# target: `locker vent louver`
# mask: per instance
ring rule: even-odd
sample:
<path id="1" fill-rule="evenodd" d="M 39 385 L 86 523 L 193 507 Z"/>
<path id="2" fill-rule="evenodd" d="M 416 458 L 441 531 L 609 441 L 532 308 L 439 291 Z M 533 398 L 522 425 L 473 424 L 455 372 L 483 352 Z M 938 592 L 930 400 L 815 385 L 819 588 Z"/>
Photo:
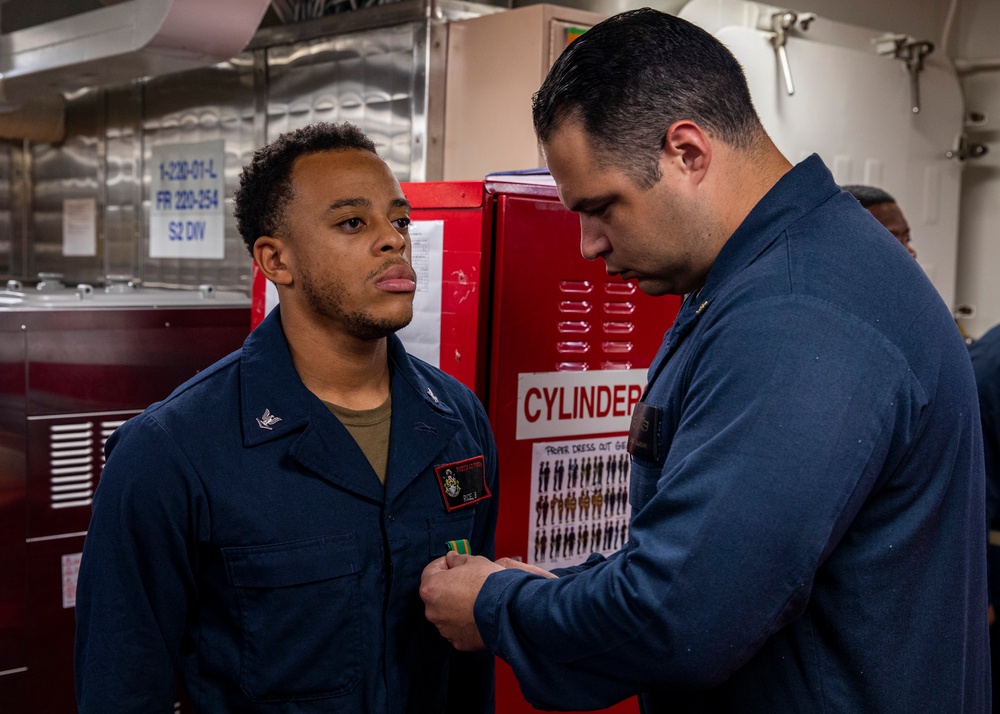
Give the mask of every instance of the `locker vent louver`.
<path id="1" fill-rule="evenodd" d="M 103 446 L 109 436 L 125 420 L 109 421 L 85 421 L 51 425 L 49 431 L 50 497 L 50 508 L 61 509 L 90 506 L 93 499 L 95 480 L 95 465 L 98 471 L 104 464 Z"/>
<path id="2" fill-rule="evenodd" d="M 556 371 L 585 371 L 592 367 L 587 356 L 602 369 L 628 370 L 632 368 L 631 356 L 634 346 L 633 342 L 626 339 L 636 328 L 631 316 L 635 313 L 636 305 L 633 301 L 637 289 L 635 284 L 609 280 L 603 284 L 605 299 L 581 299 L 592 295 L 600 288 L 596 283 L 586 280 L 560 280 L 557 325 L 558 340 L 555 345 L 558 355 L 566 361 L 557 361 Z M 599 325 L 603 328 L 604 340 L 595 335 L 591 341 L 584 338 Z"/>
<path id="3" fill-rule="evenodd" d="M 604 303 L 605 320 L 602 327 L 606 338 L 602 342 L 602 351 L 607 357 L 601 363 L 601 369 L 632 369 L 631 355 L 634 345 L 632 341 L 623 338 L 632 333 L 636 327 L 629 317 L 635 312 L 636 306 L 630 299 L 635 295 L 637 287 L 633 282 L 626 283 L 609 281 L 603 286 L 607 297 Z"/>

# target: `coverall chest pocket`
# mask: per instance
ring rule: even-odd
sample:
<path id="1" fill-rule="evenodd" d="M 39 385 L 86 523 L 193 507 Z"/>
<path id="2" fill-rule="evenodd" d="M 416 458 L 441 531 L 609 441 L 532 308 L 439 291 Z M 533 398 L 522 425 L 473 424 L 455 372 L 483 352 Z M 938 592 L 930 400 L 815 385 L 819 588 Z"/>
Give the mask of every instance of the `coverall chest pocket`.
<path id="1" fill-rule="evenodd" d="M 652 498 L 656 494 L 658 482 L 662 475 L 662 465 L 649 465 L 637 459 L 633 459 L 630 472 L 629 503 L 633 514 L 638 513 Z"/>
<path id="2" fill-rule="evenodd" d="M 447 545 L 448 541 L 465 539 L 471 541 L 473 532 L 475 512 L 471 508 L 464 512 L 428 518 L 429 556 L 432 559 L 445 555 L 448 549 Z"/>
<path id="3" fill-rule="evenodd" d="M 298 541 L 262 546 L 222 548 L 229 582 L 237 592 L 242 629 L 240 686 L 252 701 L 272 702 L 326 698 L 346 694 L 357 685 L 361 674 L 361 634 L 357 607 L 360 600 L 360 568 L 358 547 L 353 533 L 344 533 Z"/>

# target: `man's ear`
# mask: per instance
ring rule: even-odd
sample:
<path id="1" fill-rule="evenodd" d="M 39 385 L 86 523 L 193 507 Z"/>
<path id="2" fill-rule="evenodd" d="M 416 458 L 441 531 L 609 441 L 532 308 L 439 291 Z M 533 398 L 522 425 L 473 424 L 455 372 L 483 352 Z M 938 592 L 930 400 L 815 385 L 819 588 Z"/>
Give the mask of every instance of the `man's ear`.
<path id="1" fill-rule="evenodd" d="M 255 241 L 253 249 L 253 256 L 261 273 L 269 280 L 277 285 L 290 285 L 292 281 L 292 275 L 285 261 L 285 253 L 286 247 L 285 242 L 281 239 L 270 236 L 261 236 Z"/>
<path id="2" fill-rule="evenodd" d="M 698 183 L 702 180 L 712 161 L 712 141 L 705 131 L 695 123 L 686 119 L 672 123 L 666 133 L 664 145 L 664 158 L 686 173 Z"/>

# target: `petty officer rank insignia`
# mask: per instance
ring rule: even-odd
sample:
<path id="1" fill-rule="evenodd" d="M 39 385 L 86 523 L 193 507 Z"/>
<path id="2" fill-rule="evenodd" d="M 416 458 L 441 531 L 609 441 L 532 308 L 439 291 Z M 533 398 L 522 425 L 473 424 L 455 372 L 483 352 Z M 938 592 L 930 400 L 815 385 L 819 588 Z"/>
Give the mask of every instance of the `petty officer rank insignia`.
<path id="1" fill-rule="evenodd" d="M 435 471 L 447 511 L 450 512 L 473 504 L 491 496 L 485 481 L 485 465 L 483 456 L 476 457 L 435 467 Z"/>

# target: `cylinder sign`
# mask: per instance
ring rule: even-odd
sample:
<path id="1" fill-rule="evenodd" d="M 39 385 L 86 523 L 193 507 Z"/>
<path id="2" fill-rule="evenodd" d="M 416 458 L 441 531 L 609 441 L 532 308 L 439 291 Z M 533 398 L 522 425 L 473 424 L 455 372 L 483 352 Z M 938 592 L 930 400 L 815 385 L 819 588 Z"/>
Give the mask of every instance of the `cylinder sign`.
<path id="1" fill-rule="evenodd" d="M 201 143 L 157 146 L 151 149 L 150 216 L 150 258 L 223 259 L 225 250 L 224 236 L 225 178 L 224 165 L 225 159 L 224 142 L 220 140 Z"/>
<path id="2" fill-rule="evenodd" d="M 516 439 L 536 439 L 557 436 L 575 436 L 591 434 L 627 433 L 633 409 L 640 400 L 646 381 L 647 372 L 643 369 L 629 370 L 604 370 L 577 372 L 523 373 L 518 375 L 518 409 Z"/>

